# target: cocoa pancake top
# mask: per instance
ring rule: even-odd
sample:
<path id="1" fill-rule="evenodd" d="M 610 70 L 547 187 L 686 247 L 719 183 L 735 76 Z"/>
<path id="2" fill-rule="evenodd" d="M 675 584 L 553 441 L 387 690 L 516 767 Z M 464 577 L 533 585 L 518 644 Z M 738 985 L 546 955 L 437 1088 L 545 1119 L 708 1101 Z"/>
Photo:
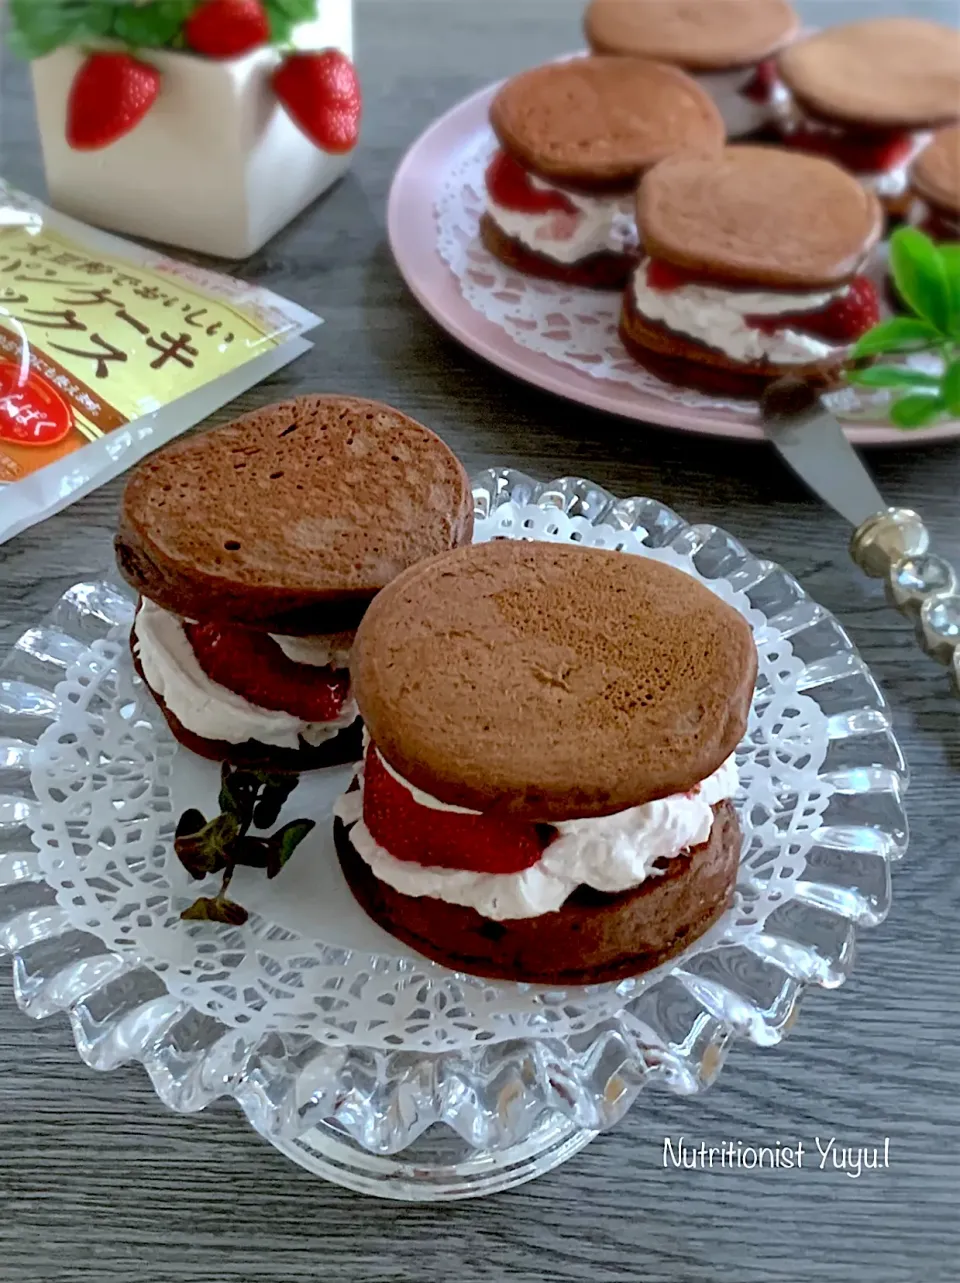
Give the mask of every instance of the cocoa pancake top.
<path id="1" fill-rule="evenodd" d="M 912 187 L 919 196 L 933 206 L 951 215 L 960 214 L 960 125 L 941 130 L 916 159 L 910 173 Z"/>
<path id="2" fill-rule="evenodd" d="M 793 44 L 778 56 L 780 76 L 802 108 L 825 121 L 877 129 L 921 129 L 948 124 L 960 119 L 960 33 L 953 28 L 917 18 L 879 18 L 831 28 Z"/>
<path id="3" fill-rule="evenodd" d="M 643 171 L 662 158 L 680 150 L 716 151 L 724 141 L 724 126 L 718 110 L 704 90 L 677 68 L 640 59 L 608 57 L 582 57 L 529 70 L 504 83 L 494 99 L 489 113 L 492 126 L 503 148 L 528 168 L 547 180 L 589 190 L 629 186 Z"/>
<path id="4" fill-rule="evenodd" d="M 638 225 L 648 254 L 720 281 L 809 289 L 839 286 L 852 276 L 881 235 L 882 215 L 876 197 L 845 171 L 830 161 L 774 147 L 731 146 L 714 158 L 674 157 L 662 162 L 641 181 L 638 196 Z"/>
<path id="5" fill-rule="evenodd" d="M 308 396 L 259 410 L 238 421 L 176 443 L 156 453 L 134 471 L 124 492 L 116 549 L 121 572 L 140 593 L 165 608 L 185 617 L 236 623 L 289 634 L 329 633 L 355 627 L 372 596 L 414 562 L 470 541 L 474 509 L 468 480 L 460 462 L 437 436 L 402 413 L 377 402 L 341 396 Z"/>
<path id="6" fill-rule="evenodd" d="M 360 627 L 351 660 L 354 693 L 372 738 L 387 761 L 411 784 L 450 805 L 544 821 L 608 814 L 695 787 L 733 752 L 745 732 L 758 660 L 750 628 L 742 617 L 689 575 L 651 559 L 609 551 L 541 542 L 496 541 L 458 550 L 411 569 L 378 595 Z"/>
<path id="7" fill-rule="evenodd" d="M 800 22 L 788 0 L 592 0 L 585 14 L 584 29 L 591 47 L 597 53 L 630 55 L 663 60 L 696 71 L 722 70 L 753 64 L 777 52 L 795 36 Z"/>

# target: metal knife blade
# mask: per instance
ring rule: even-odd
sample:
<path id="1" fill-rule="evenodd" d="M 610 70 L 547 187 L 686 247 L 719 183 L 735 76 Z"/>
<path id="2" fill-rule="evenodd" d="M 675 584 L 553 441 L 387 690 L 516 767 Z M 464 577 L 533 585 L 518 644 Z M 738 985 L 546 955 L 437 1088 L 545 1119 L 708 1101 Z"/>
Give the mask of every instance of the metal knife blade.
<path id="1" fill-rule="evenodd" d="M 771 385 L 761 399 L 761 416 L 765 434 L 786 462 L 814 492 L 856 528 L 868 518 L 885 510 L 885 503 L 866 469 L 847 439 L 838 420 L 809 385 L 796 378 L 784 378 Z"/>

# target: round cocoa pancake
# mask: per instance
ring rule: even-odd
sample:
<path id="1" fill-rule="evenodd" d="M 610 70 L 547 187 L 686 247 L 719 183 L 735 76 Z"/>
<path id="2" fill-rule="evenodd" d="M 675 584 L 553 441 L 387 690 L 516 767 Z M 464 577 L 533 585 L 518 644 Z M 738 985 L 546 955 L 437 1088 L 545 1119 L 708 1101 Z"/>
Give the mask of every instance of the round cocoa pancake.
<path id="1" fill-rule="evenodd" d="M 671 63 L 696 71 L 724 70 L 749 65 L 773 55 L 793 39 L 799 28 L 799 18 L 786 0 L 612 0 L 591 0 L 583 22 L 588 42 L 596 53 L 645 57 Z"/>
<path id="2" fill-rule="evenodd" d="M 362 756 L 363 725 L 359 717 L 351 725 L 320 745 L 310 745 L 301 740 L 302 747 L 297 750 L 268 745 L 252 740 L 239 744 L 205 738 L 187 729 L 171 711 L 162 697 L 150 687 L 135 648 L 135 640 L 131 632 L 131 649 L 134 667 L 160 709 L 172 733 L 181 745 L 200 756 L 214 761 L 281 772 L 292 771 L 301 772 L 359 761 Z"/>
<path id="3" fill-rule="evenodd" d="M 241 624 L 282 634 L 303 635 L 346 631 L 356 626 L 372 596 L 396 575 L 415 562 L 470 541 L 474 509 L 468 478 L 461 464 L 438 436 L 400 412 L 377 402 L 342 396 L 307 396 L 258 411 L 232 423 L 169 445 L 134 470 L 123 496 L 116 550 L 121 573 L 142 595 L 182 617 Z"/>
<path id="4" fill-rule="evenodd" d="M 674 156 L 660 163 L 643 178 L 638 191 L 638 225 L 646 253 L 717 281 L 802 289 L 830 288 L 847 282 L 882 235 L 883 217 L 877 197 L 832 161 L 767 146 L 730 146 L 714 157 Z"/>
<path id="5" fill-rule="evenodd" d="M 480 220 L 481 240 L 490 253 L 500 261 L 525 274 L 592 289 L 619 289 L 624 285 L 637 261 L 637 256 L 610 252 L 597 253 L 573 264 L 564 264 L 537 254 L 521 243 L 505 234 L 491 216 L 485 213 Z"/>
<path id="6" fill-rule="evenodd" d="M 910 177 L 914 192 L 939 212 L 954 217 L 960 214 L 960 125 L 941 130 L 916 159 L 912 167 Z"/>
<path id="7" fill-rule="evenodd" d="M 503 148 L 530 170 L 551 182 L 591 191 L 629 187 L 644 170 L 675 151 L 716 151 L 724 141 L 724 125 L 718 110 L 706 92 L 678 68 L 643 60 L 609 57 L 581 57 L 528 70 L 506 82 L 498 92 L 490 108 L 490 122 Z"/>
<path id="8" fill-rule="evenodd" d="M 757 399 L 768 384 L 785 375 L 802 378 L 811 385 L 825 390 L 840 385 L 846 363 L 844 355 L 828 361 L 806 365 L 777 365 L 767 361 L 747 364 L 736 360 L 687 336 L 674 333 L 664 326 L 639 314 L 629 289 L 624 297 L 619 328 L 621 341 L 638 363 L 665 382 L 697 389 L 711 395 Z"/>
<path id="9" fill-rule="evenodd" d="M 435 899 L 408 897 L 377 878 L 351 844 L 347 827 L 338 818 L 333 828 L 341 868 L 359 904 L 386 930 L 427 957 L 452 968 L 491 978 L 547 984 L 586 984 L 617 980 L 649 970 L 679 953 L 717 921 L 730 902 L 740 861 L 741 833 L 734 807 L 727 801 L 714 808 L 715 820 L 707 842 L 663 863 L 662 870 L 632 890 L 611 896 L 581 886 L 558 911 L 531 918 L 501 921 L 484 918 L 474 910 Z"/>
<path id="10" fill-rule="evenodd" d="M 877 130 L 933 128 L 960 120 L 960 32 L 951 27 L 918 18 L 894 17 L 872 19 L 830 28 L 792 44 L 778 56 L 779 75 L 801 107 L 810 114 L 830 122 Z"/>
<path id="11" fill-rule="evenodd" d="M 409 783 L 449 805 L 544 822 L 609 814 L 693 788 L 723 764 L 744 735 L 756 677 L 757 655 L 746 620 L 693 577 L 650 558 L 591 548 L 535 541 L 501 540 L 457 550 L 407 571 L 375 599 L 358 632 L 351 662 L 354 695 L 373 740 L 384 757 Z"/>

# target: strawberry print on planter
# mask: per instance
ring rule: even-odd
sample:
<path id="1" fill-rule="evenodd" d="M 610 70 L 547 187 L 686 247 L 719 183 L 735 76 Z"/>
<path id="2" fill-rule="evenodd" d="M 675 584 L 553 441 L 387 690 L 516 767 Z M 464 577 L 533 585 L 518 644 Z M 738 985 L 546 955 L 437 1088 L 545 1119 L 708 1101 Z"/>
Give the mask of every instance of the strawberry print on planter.
<path id="1" fill-rule="evenodd" d="M 51 202 L 62 212 L 108 229 L 235 260 L 250 256 L 345 173 L 357 141 L 360 116 L 359 88 L 350 58 L 353 46 L 352 0 L 206 0 L 198 5 L 116 5 L 108 37 L 120 45 L 99 51 L 93 32 L 49 51 L 15 31 L 15 42 L 31 59 L 40 135 Z M 279 98 L 272 79 L 287 57 L 317 64 L 318 99 L 312 105 L 299 96 L 295 113 Z M 118 98 L 125 111 L 118 112 L 116 86 L 97 104 L 78 111 L 92 62 L 98 76 L 106 75 L 99 60 L 107 56 L 119 60 L 105 65 L 133 85 L 135 72 L 141 93 Z M 143 81 L 156 77 L 156 93 L 145 102 Z"/>
<path id="2" fill-rule="evenodd" d="M 207 0 L 191 14 L 184 28 L 184 35 L 187 46 L 194 52 L 216 59 L 238 57 L 268 43 L 271 35 L 269 18 L 260 0 Z"/>
<path id="3" fill-rule="evenodd" d="M 67 128 L 67 142 L 75 150 L 95 150 L 112 144 L 136 127 L 153 105 L 160 91 L 161 77 L 155 68 L 125 53 L 103 52 L 91 55 L 82 65 L 73 82 L 68 103 Z"/>
<path id="4" fill-rule="evenodd" d="M 358 80 L 352 61 L 337 49 L 328 49 L 317 53 L 310 52 L 293 54 L 286 58 L 274 74 L 273 85 L 278 97 L 301 130 L 321 149 L 332 154 L 345 154 L 357 146 L 362 110 L 362 99 Z"/>

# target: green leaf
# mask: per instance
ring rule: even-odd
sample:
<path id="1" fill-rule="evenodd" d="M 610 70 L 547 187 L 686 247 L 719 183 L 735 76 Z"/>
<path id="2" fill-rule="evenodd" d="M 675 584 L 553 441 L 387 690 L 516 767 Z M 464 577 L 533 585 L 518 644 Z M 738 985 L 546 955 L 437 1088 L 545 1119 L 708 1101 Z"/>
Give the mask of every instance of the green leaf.
<path id="1" fill-rule="evenodd" d="M 939 251 L 944 267 L 950 304 L 950 333 L 953 338 L 960 340 L 960 244 L 948 244 L 939 246 Z"/>
<path id="2" fill-rule="evenodd" d="M 926 321 L 914 318 L 896 317 L 878 324 L 861 337 L 854 346 L 851 355 L 851 360 L 887 353 L 914 351 L 938 345 L 943 339 L 936 327 Z"/>
<path id="3" fill-rule="evenodd" d="M 10 0 L 11 46 L 17 54 L 31 59 L 41 57 L 75 38 L 85 25 L 84 10 L 88 8 L 87 0 Z"/>
<path id="4" fill-rule="evenodd" d="M 268 869 L 270 858 L 270 850 L 268 842 L 264 839 L 246 836 L 237 839 L 231 846 L 229 852 L 230 861 L 233 865 L 261 869 Z"/>
<path id="5" fill-rule="evenodd" d="M 295 26 L 299 23 L 316 17 L 316 0 L 264 0 L 264 4 L 269 20 L 272 44 L 285 45 L 290 43 Z"/>
<path id="6" fill-rule="evenodd" d="M 175 838 L 174 845 L 175 852 L 183 867 L 196 879 L 201 879 L 226 867 L 229 862 L 229 848 L 240 832 L 240 825 L 236 817 L 230 814 L 221 814 L 212 820 L 196 833 Z"/>
<path id="7" fill-rule="evenodd" d="M 256 828 L 267 829 L 277 822 L 282 808 L 299 783 L 299 776 L 294 773 L 284 775 L 272 775 L 265 777 L 262 790 L 253 813 L 253 821 Z"/>
<path id="8" fill-rule="evenodd" d="M 896 426 L 907 429 L 926 426 L 942 415 L 946 408 L 945 403 L 941 397 L 933 395 L 926 395 L 917 393 L 905 396 L 895 401 L 890 410 L 890 419 Z"/>
<path id="9" fill-rule="evenodd" d="M 955 359 L 948 366 L 943 377 L 940 394 L 950 415 L 960 416 L 960 359 Z"/>
<path id="10" fill-rule="evenodd" d="M 108 2 L 85 5 L 83 20 L 74 41 L 82 41 L 86 39 L 109 36 L 116 13 L 115 5 Z"/>
<path id="11" fill-rule="evenodd" d="M 252 823 L 254 809 L 260 786 L 260 778 L 257 773 L 233 769 L 228 763 L 224 763 L 221 772 L 221 784 L 218 801 L 218 805 L 223 813 L 235 816 L 244 830 Z"/>
<path id="12" fill-rule="evenodd" d="M 127 4 L 116 10 L 113 19 L 112 34 L 118 39 L 136 47 L 163 47 L 173 43 L 196 4 L 196 0 L 155 0 L 154 3 L 141 6 Z"/>
<path id="13" fill-rule="evenodd" d="M 181 838 L 197 834 L 206 825 L 206 819 L 202 812 L 195 808 L 190 808 L 183 813 L 178 821 L 175 832 L 175 838 Z"/>
<path id="14" fill-rule="evenodd" d="M 285 15 L 295 22 L 304 22 L 316 17 L 317 11 L 317 5 L 316 0 L 266 0 L 266 6 L 268 10 L 272 9 Z"/>
<path id="15" fill-rule="evenodd" d="M 927 387 L 936 389 L 940 387 L 940 379 L 936 376 L 908 368 L 883 365 L 877 365 L 858 370 L 853 370 L 848 373 L 848 381 L 859 386 L 878 388 L 909 387 Z"/>
<path id="16" fill-rule="evenodd" d="M 270 857 L 267 867 L 267 879 L 275 878 L 292 856 L 297 848 L 304 839 L 315 827 L 315 820 L 297 820 L 288 824 L 269 839 Z"/>
<path id="17" fill-rule="evenodd" d="M 950 304 L 944 262 L 930 238 L 913 227 L 901 227 L 894 232 L 890 241 L 890 266 L 897 290 L 902 298 L 916 314 L 936 326 L 943 335 L 949 333 L 950 319 Z"/>
<path id="18" fill-rule="evenodd" d="M 249 914 L 243 907 L 223 897 L 200 897 L 179 915 L 182 920 L 195 921 L 212 921 L 229 925 L 240 926 L 247 922 Z"/>

